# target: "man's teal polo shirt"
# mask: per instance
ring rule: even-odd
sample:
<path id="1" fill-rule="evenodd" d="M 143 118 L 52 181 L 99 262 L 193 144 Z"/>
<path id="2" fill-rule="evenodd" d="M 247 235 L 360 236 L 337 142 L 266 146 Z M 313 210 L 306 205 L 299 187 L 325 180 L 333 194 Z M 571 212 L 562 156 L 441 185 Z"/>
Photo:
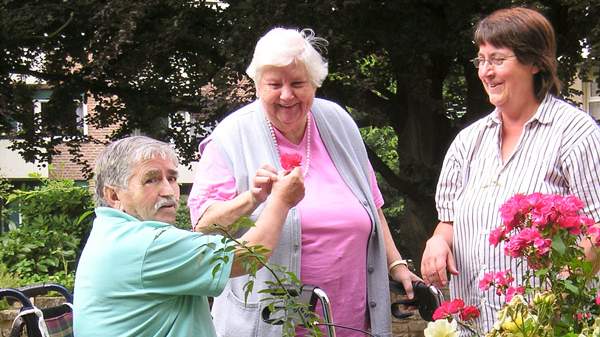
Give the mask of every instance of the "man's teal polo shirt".
<path id="1" fill-rule="evenodd" d="M 209 310 L 207 296 L 216 296 L 221 293 L 229 277 L 233 258 L 232 252 L 222 254 L 228 259 L 213 275 L 215 250 L 225 247 L 221 236 L 201 234 L 179 229 L 166 223 L 151 221 L 141 221 L 116 209 L 101 207 L 96 209 L 96 218 L 89 238 L 81 256 L 76 274 L 74 297 L 74 332 L 76 337 L 109 336 L 155 337 L 216 336 Z"/>

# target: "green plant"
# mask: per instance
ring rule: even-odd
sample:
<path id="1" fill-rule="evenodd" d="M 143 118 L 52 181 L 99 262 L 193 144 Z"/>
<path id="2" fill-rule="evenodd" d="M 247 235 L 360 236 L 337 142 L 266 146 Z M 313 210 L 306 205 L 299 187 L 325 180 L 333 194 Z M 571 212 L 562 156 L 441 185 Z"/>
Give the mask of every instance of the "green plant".
<path id="1" fill-rule="evenodd" d="M 186 230 L 191 230 L 192 226 L 191 225 L 190 213 L 187 206 L 187 202 L 188 196 L 182 195 L 179 200 L 179 204 L 176 215 L 176 220 L 175 227 Z"/>
<path id="2" fill-rule="evenodd" d="M 396 150 L 398 146 L 398 138 L 391 127 L 375 127 L 371 126 L 361 128 L 360 133 L 366 144 L 372 149 L 388 168 L 396 174 L 399 174 L 401 161 Z M 387 219 L 395 219 L 404 213 L 404 199 L 395 188 L 390 185 L 386 180 L 382 178 L 380 174 L 377 174 L 377 179 L 380 190 L 385 197 L 386 203 L 383 210 Z"/>
<path id="3" fill-rule="evenodd" d="M 14 187 L 10 183 L 6 178 L 0 176 L 0 233 L 7 231 L 14 228 L 14 224 L 10 221 L 8 208 L 6 206 L 8 196 Z"/>
<path id="4" fill-rule="evenodd" d="M 275 317 L 280 317 L 283 327 L 283 336 L 295 336 L 295 327 L 302 324 L 307 330 L 310 336 L 322 336 L 322 332 L 318 327 L 319 317 L 308 308 L 309 304 L 300 302 L 297 294 L 301 293 L 302 284 L 298 278 L 293 272 L 289 272 L 285 267 L 268 263 L 265 254 L 270 251 L 262 245 L 249 246 L 246 242 L 237 239 L 230 233 L 235 233 L 242 229 L 254 226 L 253 222 L 248 217 L 242 217 L 227 229 L 218 225 L 213 225 L 214 229 L 223 235 L 223 248 L 215 249 L 214 245 L 209 247 L 215 251 L 212 262 L 216 264 L 213 269 L 213 276 L 222 267 L 222 263 L 229 262 L 229 253 L 235 250 L 237 259 L 241 259 L 243 267 L 250 277 L 244 286 L 245 294 L 245 302 L 253 290 L 257 271 L 262 268 L 266 268 L 271 274 L 274 280 L 266 282 L 266 287 L 258 292 L 269 295 L 262 300 L 268 303 L 269 308 Z"/>
<path id="5" fill-rule="evenodd" d="M 8 272 L 8 269 L 6 265 L 0 262 L 0 288 L 13 288 L 18 287 L 23 283 L 20 279 L 16 277 L 12 273 Z M 0 301 L 0 310 L 7 309 L 9 306 L 5 299 Z"/>
<path id="6" fill-rule="evenodd" d="M 8 196 L 7 201 L 21 215 L 22 223 L 19 227 L 0 236 L 0 261 L 6 265 L 9 272 L 14 274 L 26 284 L 50 281 L 60 283 L 72 288 L 74 273 L 77 261 L 91 228 L 93 209 L 92 198 L 86 187 L 78 186 L 72 180 L 57 180 L 41 179 L 41 185 L 31 190 L 15 190 Z"/>

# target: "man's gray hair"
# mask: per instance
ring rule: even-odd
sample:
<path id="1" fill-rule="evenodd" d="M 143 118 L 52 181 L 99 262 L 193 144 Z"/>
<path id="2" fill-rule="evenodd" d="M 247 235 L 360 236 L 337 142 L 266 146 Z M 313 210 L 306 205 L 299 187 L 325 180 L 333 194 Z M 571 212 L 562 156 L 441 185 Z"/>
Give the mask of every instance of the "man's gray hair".
<path id="1" fill-rule="evenodd" d="M 178 164 L 178 157 L 170 144 L 144 136 L 134 136 L 121 139 L 110 143 L 100 154 L 96 159 L 95 174 L 95 201 L 97 206 L 109 206 L 104 197 L 103 190 L 105 186 L 111 186 L 126 189 L 130 178 L 135 167 L 142 161 L 158 157 L 172 161 L 176 167 Z"/>
<path id="2" fill-rule="evenodd" d="M 255 84 L 258 85 L 265 67 L 284 67 L 296 62 L 305 66 L 307 71 L 310 82 L 316 87 L 320 87 L 328 73 L 328 66 L 327 62 L 321 55 L 317 49 L 325 49 L 328 43 L 325 39 L 315 36 L 313 29 L 304 29 L 300 31 L 293 29 L 278 28 L 271 29 L 257 42 L 251 63 L 246 71 Z"/>

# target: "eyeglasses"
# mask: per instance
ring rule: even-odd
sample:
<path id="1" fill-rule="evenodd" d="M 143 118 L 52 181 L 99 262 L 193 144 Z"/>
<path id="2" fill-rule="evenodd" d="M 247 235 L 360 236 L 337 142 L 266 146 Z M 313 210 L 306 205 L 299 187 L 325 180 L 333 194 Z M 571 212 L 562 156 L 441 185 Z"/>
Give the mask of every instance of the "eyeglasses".
<path id="1" fill-rule="evenodd" d="M 476 69 L 484 66 L 486 62 L 490 65 L 493 66 L 501 66 L 504 62 L 505 61 L 510 58 L 516 57 L 515 55 L 511 55 L 509 56 L 505 56 L 497 57 L 499 56 L 494 56 L 488 59 L 482 57 L 478 57 L 471 60 Z"/>

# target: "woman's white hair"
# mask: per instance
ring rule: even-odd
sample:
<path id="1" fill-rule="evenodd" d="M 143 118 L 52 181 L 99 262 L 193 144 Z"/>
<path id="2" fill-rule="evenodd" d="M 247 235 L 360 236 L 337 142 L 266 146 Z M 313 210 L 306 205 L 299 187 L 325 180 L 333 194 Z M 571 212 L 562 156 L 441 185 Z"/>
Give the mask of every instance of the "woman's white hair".
<path id="1" fill-rule="evenodd" d="M 144 136 L 131 136 L 115 141 L 109 144 L 99 155 L 96 160 L 95 175 L 95 193 L 94 198 L 97 206 L 108 206 L 103 193 L 104 186 L 112 186 L 127 189 L 129 180 L 136 165 L 143 161 L 158 157 L 169 160 L 176 166 L 178 165 L 178 159 L 176 154 L 170 144 Z"/>
<path id="2" fill-rule="evenodd" d="M 278 27 L 267 32 L 264 36 L 260 38 L 256 45 L 252 60 L 246 71 L 257 86 L 260 81 L 264 68 L 269 66 L 276 67 L 283 67 L 289 65 L 294 62 L 303 64 L 306 68 L 310 82 L 316 87 L 320 87 L 328 73 L 328 66 L 327 62 L 321 55 L 318 50 L 325 49 L 328 43 L 325 39 L 317 37 L 312 29 L 303 29 L 300 31 L 293 29 L 287 29 Z"/>

